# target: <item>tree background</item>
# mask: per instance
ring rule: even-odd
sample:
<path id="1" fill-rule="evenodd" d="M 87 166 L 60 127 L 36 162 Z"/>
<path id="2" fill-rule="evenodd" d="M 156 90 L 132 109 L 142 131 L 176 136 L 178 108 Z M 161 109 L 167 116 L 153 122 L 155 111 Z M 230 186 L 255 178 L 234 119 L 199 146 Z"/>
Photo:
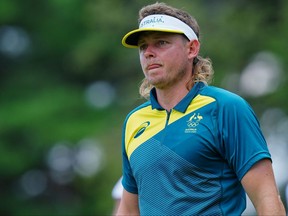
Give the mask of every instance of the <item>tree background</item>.
<path id="1" fill-rule="evenodd" d="M 143 77 L 138 58 L 138 51 L 124 48 L 121 44 L 121 39 L 126 32 L 137 27 L 138 11 L 142 6 L 156 2 L 145 0 L 138 1 L 126 0 L 25 0 L 1 0 L 0 5 L 0 176 L 0 215 L 110 215 L 113 208 L 111 190 L 121 174 L 121 140 L 122 124 L 127 113 L 134 107 L 143 102 L 138 93 L 138 86 Z M 190 12 L 198 21 L 201 28 L 201 55 L 212 59 L 215 72 L 214 85 L 222 87 L 241 95 L 252 105 L 259 119 L 273 157 L 277 181 L 283 201 L 285 201 L 284 188 L 288 180 L 287 171 L 288 136 L 286 132 L 288 128 L 287 79 L 288 56 L 287 52 L 288 24 L 288 1 L 274 0 L 272 4 L 269 0 L 240 1 L 184 0 L 180 1 L 166 0 L 166 3 Z"/>

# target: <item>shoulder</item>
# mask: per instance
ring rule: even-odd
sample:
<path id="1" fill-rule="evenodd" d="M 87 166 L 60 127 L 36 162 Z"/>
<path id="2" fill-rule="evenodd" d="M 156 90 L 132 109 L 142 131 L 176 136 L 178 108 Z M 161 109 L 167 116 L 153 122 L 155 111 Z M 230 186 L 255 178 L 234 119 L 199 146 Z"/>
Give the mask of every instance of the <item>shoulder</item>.
<path id="1" fill-rule="evenodd" d="M 229 91 L 225 89 L 213 86 L 205 86 L 202 90 L 200 94 L 214 98 L 220 107 L 241 106 L 249 106 L 246 100 L 237 94 Z"/>
<path id="2" fill-rule="evenodd" d="M 130 111 L 127 115 L 125 119 L 125 122 L 127 122 L 129 118 L 132 118 L 130 117 L 142 111 L 146 108 L 152 107 L 151 106 L 151 101 L 149 101 L 151 100 L 147 101 L 138 106 Z"/>
<path id="3" fill-rule="evenodd" d="M 234 93 L 224 89 L 212 86 L 208 86 L 204 88 L 203 89 L 202 94 L 207 95 L 205 96 L 213 97 L 215 100 L 215 107 L 214 105 L 216 116 L 217 114 L 219 119 L 223 119 L 221 121 L 218 119 L 220 124 L 223 121 L 231 125 L 232 120 L 241 119 L 242 123 L 245 120 L 251 124 L 251 121 L 255 121 L 255 125 L 259 125 L 256 114 L 255 113 L 252 107 L 245 99 L 238 95 Z"/>

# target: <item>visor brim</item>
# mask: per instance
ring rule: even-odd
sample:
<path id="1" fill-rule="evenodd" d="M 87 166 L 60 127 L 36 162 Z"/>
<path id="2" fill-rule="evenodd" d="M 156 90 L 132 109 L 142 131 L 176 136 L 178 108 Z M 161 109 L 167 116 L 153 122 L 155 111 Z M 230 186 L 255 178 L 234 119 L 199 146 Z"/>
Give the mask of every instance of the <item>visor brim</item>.
<path id="1" fill-rule="evenodd" d="M 177 30 L 168 29 L 154 28 L 143 28 L 139 29 L 133 30 L 129 32 L 123 37 L 122 41 L 122 45 L 128 48 L 138 48 L 138 40 L 141 33 L 149 31 L 152 32 L 152 31 L 157 32 L 164 32 L 171 33 L 184 34 L 184 32 Z"/>

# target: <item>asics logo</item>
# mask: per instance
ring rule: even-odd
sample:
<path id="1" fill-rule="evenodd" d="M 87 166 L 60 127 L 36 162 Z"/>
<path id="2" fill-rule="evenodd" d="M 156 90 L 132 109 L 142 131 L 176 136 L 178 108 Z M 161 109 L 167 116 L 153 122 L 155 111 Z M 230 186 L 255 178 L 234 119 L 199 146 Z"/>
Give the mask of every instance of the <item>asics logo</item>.
<path id="1" fill-rule="evenodd" d="M 151 122 L 147 121 L 143 123 L 142 123 L 139 128 L 139 129 L 136 133 L 134 137 L 134 138 L 138 138 L 139 136 L 143 134 L 146 129 L 150 124 L 150 123 Z"/>

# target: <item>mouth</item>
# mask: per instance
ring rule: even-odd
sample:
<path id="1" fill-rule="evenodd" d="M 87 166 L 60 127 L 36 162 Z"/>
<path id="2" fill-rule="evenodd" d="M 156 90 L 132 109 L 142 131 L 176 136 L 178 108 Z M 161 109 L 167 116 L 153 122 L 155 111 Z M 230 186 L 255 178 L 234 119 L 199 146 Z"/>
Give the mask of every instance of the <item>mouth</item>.
<path id="1" fill-rule="evenodd" d="M 149 64 L 146 68 L 147 70 L 151 70 L 156 69 L 161 67 L 161 65 L 159 64 Z"/>

